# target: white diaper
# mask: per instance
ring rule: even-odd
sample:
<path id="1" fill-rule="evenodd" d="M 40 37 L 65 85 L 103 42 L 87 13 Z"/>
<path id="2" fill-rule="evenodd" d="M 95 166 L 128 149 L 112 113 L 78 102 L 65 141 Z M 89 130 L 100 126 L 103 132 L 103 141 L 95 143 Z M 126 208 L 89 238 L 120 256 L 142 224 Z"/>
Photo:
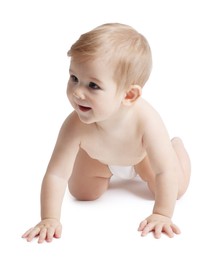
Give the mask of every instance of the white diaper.
<path id="1" fill-rule="evenodd" d="M 132 179 L 136 177 L 137 175 L 137 173 L 135 171 L 134 166 L 120 166 L 112 165 L 108 165 L 108 166 L 110 170 L 113 175 L 119 177 L 123 179 Z"/>

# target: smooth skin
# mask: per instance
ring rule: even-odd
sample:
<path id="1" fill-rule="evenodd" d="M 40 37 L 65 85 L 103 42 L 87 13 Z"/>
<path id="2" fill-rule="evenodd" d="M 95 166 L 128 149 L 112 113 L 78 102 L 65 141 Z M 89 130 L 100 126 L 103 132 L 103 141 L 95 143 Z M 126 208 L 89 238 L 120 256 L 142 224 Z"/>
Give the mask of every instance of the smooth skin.
<path id="1" fill-rule="evenodd" d="M 190 159 L 180 138 L 176 137 L 171 140 L 161 118 L 155 109 L 141 97 L 141 86 L 133 85 L 124 90 L 118 91 L 118 87 L 113 79 L 113 71 L 107 65 L 104 59 L 99 59 L 82 63 L 71 60 L 70 69 L 70 77 L 67 89 L 67 95 L 74 110 L 63 123 L 52 155 L 42 183 L 41 196 L 41 221 L 34 227 L 28 230 L 22 237 L 29 241 L 38 236 L 38 242 L 51 242 L 53 238 L 60 238 L 62 230 L 60 221 L 62 201 L 67 186 L 74 197 L 79 200 L 94 200 L 100 197 L 107 189 L 112 175 L 107 165 L 119 165 L 123 166 L 134 165 L 136 171 L 143 181 L 147 183 L 155 198 L 155 202 L 152 213 L 141 222 L 138 229 L 143 237 L 150 232 L 154 232 L 155 237 L 159 239 L 163 232 L 170 237 L 180 233 L 180 229 L 172 222 L 172 216 L 174 211 L 176 200 L 184 194 L 188 186 L 190 177 Z"/>

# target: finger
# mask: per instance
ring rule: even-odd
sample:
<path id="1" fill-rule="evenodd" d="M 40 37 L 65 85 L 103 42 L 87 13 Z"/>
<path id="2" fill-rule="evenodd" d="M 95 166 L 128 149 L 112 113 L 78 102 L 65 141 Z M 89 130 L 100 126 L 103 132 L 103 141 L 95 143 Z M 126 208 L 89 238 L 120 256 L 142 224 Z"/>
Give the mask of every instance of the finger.
<path id="1" fill-rule="evenodd" d="M 51 242 L 54 236 L 55 230 L 54 232 L 54 228 L 50 228 L 52 227 L 48 228 L 47 232 L 46 239 L 47 242 Z"/>
<path id="2" fill-rule="evenodd" d="M 155 228 L 154 233 L 154 237 L 158 239 L 161 237 L 163 226 L 161 225 L 157 225 Z"/>
<path id="3" fill-rule="evenodd" d="M 22 236 L 22 238 L 26 238 L 30 233 L 33 229 L 34 228 L 31 228 L 25 232 Z"/>
<path id="4" fill-rule="evenodd" d="M 181 232 L 181 230 L 174 224 L 171 225 L 172 231 L 176 234 L 180 234 Z"/>
<path id="5" fill-rule="evenodd" d="M 141 236 L 145 236 L 149 233 L 154 229 L 154 224 L 152 223 L 148 223 L 144 228 L 141 234 Z"/>
<path id="6" fill-rule="evenodd" d="M 141 222 L 139 226 L 138 231 L 143 231 L 143 230 L 147 224 L 147 220 L 145 218 L 145 220 Z"/>
<path id="7" fill-rule="evenodd" d="M 62 226 L 60 226 L 56 228 L 54 236 L 56 238 L 60 238 L 62 233 Z"/>
<path id="8" fill-rule="evenodd" d="M 172 238 L 174 235 L 173 231 L 170 225 L 166 225 L 163 227 L 163 231 L 167 236 L 168 234 L 168 237 Z"/>
<path id="9" fill-rule="evenodd" d="M 35 237 L 39 234 L 40 230 L 40 228 L 38 227 L 36 227 L 32 229 L 27 237 L 27 241 L 30 242 L 32 241 L 34 237 Z"/>
<path id="10" fill-rule="evenodd" d="M 39 243 L 43 243 L 45 241 L 47 234 L 47 229 L 46 228 L 42 228 L 39 234 L 38 244 Z"/>

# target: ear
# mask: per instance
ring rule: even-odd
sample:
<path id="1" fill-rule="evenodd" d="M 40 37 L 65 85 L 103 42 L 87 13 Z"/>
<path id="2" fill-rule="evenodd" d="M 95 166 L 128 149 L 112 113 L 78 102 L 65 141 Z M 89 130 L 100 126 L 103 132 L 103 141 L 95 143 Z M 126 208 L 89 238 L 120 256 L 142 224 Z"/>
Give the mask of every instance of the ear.
<path id="1" fill-rule="evenodd" d="M 129 106 L 131 105 L 141 96 L 142 92 L 142 88 L 138 85 L 132 85 L 129 89 L 125 94 L 125 96 L 122 102 L 124 105 Z"/>

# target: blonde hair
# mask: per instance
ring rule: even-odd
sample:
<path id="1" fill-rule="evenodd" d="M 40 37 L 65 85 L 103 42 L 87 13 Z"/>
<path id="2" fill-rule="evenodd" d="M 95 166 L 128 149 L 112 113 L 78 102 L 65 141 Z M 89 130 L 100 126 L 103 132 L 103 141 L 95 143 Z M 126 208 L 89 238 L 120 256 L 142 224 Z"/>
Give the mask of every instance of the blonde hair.
<path id="1" fill-rule="evenodd" d="M 132 85 L 140 85 L 142 88 L 149 78 L 152 66 L 152 59 L 150 47 L 146 38 L 131 27 L 127 25 L 116 23 L 108 23 L 97 27 L 94 29 L 86 33 L 81 35 L 79 39 L 73 44 L 68 52 L 68 56 L 81 62 L 95 59 L 100 57 L 105 58 L 107 62 L 115 67 L 114 72 L 114 79 L 119 88 L 125 89 Z"/>

